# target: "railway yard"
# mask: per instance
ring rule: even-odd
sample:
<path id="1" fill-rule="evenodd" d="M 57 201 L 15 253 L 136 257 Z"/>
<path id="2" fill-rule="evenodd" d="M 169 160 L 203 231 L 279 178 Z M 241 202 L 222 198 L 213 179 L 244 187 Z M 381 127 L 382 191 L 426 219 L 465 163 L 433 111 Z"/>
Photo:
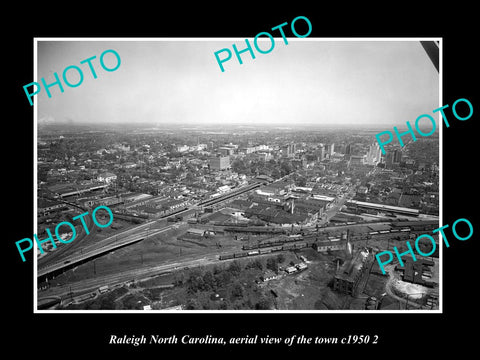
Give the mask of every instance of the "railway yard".
<path id="1" fill-rule="evenodd" d="M 350 294 L 340 291 L 332 285 L 341 264 L 349 260 L 348 251 L 356 252 L 366 248 L 372 253 L 397 247 L 400 251 L 404 242 L 438 227 L 438 221 L 430 219 L 419 219 L 403 221 L 386 217 L 376 221 L 325 226 L 278 227 L 189 223 L 185 221 L 156 223 L 153 228 L 169 227 L 164 231 L 156 233 L 148 226 L 151 235 L 140 241 L 114 250 L 85 263 L 69 268 L 39 284 L 38 299 L 43 308 L 56 307 L 62 309 L 194 309 L 251 309 L 306 310 L 373 310 L 434 309 L 438 307 L 438 254 L 433 255 L 434 270 L 429 272 L 435 286 L 427 288 L 419 284 L 404 282 L 402 272 L 392 264 L 388 266 L 388 275 L 382 276 L 373 262 L 368 264 L 368 269 L 356 283 L 356 291 Z M 210 274 L 229 271 L 233 263 L 244 268 L 241 284 L 237 282 L 227 285 L 218 280 L 210 287 L 197 289 L 192 292 L 190 279 L 199 276 L 210 278 Z M 248 301 L 240 303 L 232 294 L 240 291 Z M 276 259 L 277 266 L 271 267 L 272 259 Z M 273 269 L 268 278 L 264 273 Z M 145 286 L 147 280 L 153 285 Z"/>

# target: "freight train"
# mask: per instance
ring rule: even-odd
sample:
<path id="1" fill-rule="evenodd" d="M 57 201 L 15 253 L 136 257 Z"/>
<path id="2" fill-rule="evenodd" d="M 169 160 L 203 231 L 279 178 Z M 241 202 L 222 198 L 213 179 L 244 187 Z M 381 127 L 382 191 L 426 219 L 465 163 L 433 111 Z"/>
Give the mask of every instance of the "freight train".
<path id="1" fill-rule="evenodd" d="M 282 234 L 286 234 L 286 229 L 282 228 L 267 227 L 259 226 L 249 226 L 246 224 L 238 224 L 234 226 L 228 226 L 224 228 L 225 233 L 226 232 L 240 232 L 256 234 L 273 234 L 277 235 Z"/>
<path id="2" fill-rule="evenodd" d="M 251 251 L 246 251 L 228 254 L 222 255 L 219 256 L 219 260 L 223 260 L 241 258 L 243 257 L 254 256 L 271 253 L 281 251 L 295 250 L 305 248 L 313 245 L 312 243 L 304 242 L 305 243 L 286 244 L 282 246 L 271 247 L 267 249 L 262 249 Z"/>
<path id="3" fill-rule="evenodd" d="M 245 244 L 242 246 L 242 250 L 250 250 L 254 249 L 270 247 L 280 245 L 282 245 L 286 243 L 296 242 L 304 240 L 304 236 L 298 235 L 300 236 L 293 236 L 277 238 L 273 240 L 268 240 L 260 243 L 254 244 Z"/>

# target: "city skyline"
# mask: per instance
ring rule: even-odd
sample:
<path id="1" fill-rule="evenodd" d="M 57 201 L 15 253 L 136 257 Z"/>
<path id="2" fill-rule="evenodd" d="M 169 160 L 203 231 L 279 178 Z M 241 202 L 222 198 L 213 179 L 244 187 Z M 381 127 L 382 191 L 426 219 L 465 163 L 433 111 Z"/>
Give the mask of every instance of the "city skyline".
<path id="1" fill-rule="evenodd" d="M 323 126 L 346 126 L 353 124 L 360 126 L 405 124 L 407 120 L 411 121 L 421 114 L 428 113 L 439 106 L 439 87 L 438 74 L 418 41 L 317 41 L 313 39 L 291 40 L 286 46 L 281 38 L 276 40 L 274 51 L 265 55 L 257 54 L 253 60 L 248 53 L 242 54 L 243 66 L 233 59 L 225 65 L 225 73 L 221 72 L 213 54 L 218 49 L 230 47 L 234 43 L 241 49 L 243 38 L 224 40 L 202 40 L 198 41 L 175 39 L 156 41 L 52 41 L 38 39 L 38 64 L 37 81 L 44 76 L 47 83 L 53 82 L 53 73 L 62 74 L 64 68 L 70 65 L 80 66 L 84 73 L 84 82 L 77 89 L 64 86 L 65 92 L 61 93 L 57 86 L 51 88 L 52 98 L 41 92 L 34 101 L 38 103 L 38 123 L 150 123 L 154 125 L 181 123 L 185 124 L 300 125 Z M 98 63 L 99 54 L 108 49 L 114 49 L 121 57 L 121 66 L 114 72 L 104 72 Z M 86 64 L 80 65 L 81 60 L 97 55 L 95 66 L 98 78 L 93 80 Z"/>

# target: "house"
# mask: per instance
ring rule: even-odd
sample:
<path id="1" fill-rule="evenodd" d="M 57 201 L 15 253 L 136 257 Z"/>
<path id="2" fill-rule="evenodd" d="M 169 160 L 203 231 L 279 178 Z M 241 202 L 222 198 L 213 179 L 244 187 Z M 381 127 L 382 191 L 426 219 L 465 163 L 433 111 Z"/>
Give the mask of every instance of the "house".
<path id="1" fill-rule="evenodd" d="M 269 269 L 267 269 L 263 274 L 261 277 L 261 279 L 264 283 L 265 282 L 279 278 L 278 277 L 278 275 L 276 273 Z"/>
<path id="2" fill-rule="evenodd" d="M 114 174 L 110 172 L 105 172 L 98 174 L 97 179 L 98 181 L 103 182 L 109 184 L 117 179 L 117 176 Z"/>
<path id="3" fill-rule="evenodd" d="M 299 270 L 294 266 L 289 266 L 291 267 L 287 267 L 285 270 L 285 271 L 287 274 L 291 274 L 296 272 Z"/>
<path id="4" fill-rule="evenodd" d="M 298 269 L 298 271 L 302 271 L 307 269 L 308 268 L 307 264 L 302 262 L 303 263 L 299 263 L 294 266 Z"/>
<path id="5" fill-rule="evenodd" d="M 123 164 L 123 168 L 127 169 L 134 168 L 138 165 L 132 162 L 127 162 Z"/>

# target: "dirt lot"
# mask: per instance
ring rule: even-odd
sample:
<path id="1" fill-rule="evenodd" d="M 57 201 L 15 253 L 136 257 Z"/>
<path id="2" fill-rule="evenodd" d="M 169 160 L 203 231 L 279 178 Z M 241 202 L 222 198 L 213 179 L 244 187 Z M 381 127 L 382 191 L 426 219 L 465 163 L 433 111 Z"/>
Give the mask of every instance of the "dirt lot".
<path id="1" fill-rule="evenodd" d="M 348 297 L 332 291 L 330 285 L 336 270 L 334 262 L 339 252 L 333 252 L 329 254 L 318 253 L 312 249 L 304 249 L 296 253 L 298 256 L 302 255 L 306 257 L 308 268 L 302 272 L 288 275 L 285 273 L 280 279 L 269 281 L 265 288 L 275 291 L 278 295 L 276 302 L 276 308 L 283 310 L 326 310 L 341 309 Z"/>

